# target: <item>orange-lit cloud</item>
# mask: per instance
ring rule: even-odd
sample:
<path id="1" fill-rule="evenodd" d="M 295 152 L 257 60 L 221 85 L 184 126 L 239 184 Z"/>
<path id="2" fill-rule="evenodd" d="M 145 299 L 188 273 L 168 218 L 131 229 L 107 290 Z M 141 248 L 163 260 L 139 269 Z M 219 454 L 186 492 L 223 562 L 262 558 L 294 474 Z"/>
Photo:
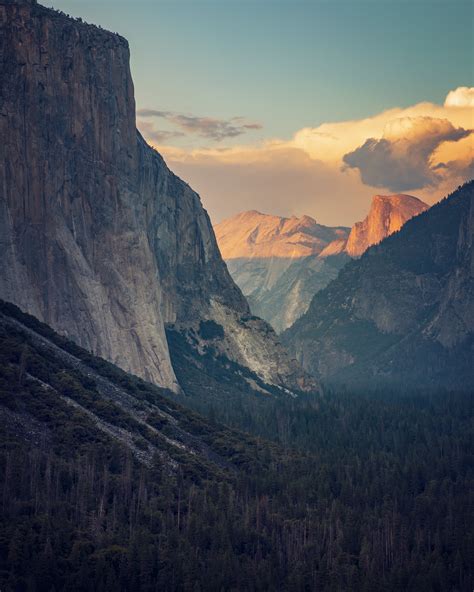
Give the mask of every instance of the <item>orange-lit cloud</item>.
<path id="1" fill-rule="evenodd" d="M 474 109 L 464 102 L 462 105 L 454 106 L 439 105 L 427 102 L 423 102 L 406 108 L 395 108 L 387 110 L 368 118 L 331 123 L 325 123 L 315 128 L 305 128 L 297 132 L 292 141 L 294 145 L 302 148 L 314 158 L 342 162 L 344 154 L 352 151 L 363 144 L 369 138 L 381 139 L 390 127 L 395 130 L 397 126 L 397 121 L 423 117 L 429 117 L 435 119 L 446 119 L 455 127 L 470 129 L 474 128 Z"/>
<path id="2" fill-rule="evenodd" d="M 325 224 L 350 224 L 365 216 L 371 197 L 374 193 L 408 190 L 429 203 L 434 203 L 472 173 L 473 145 L 474 110 L 472 106 L 473 89 L 462 87 L 449 92 L 443 105 L 425 102 L 404 108 L 393 108 L 363 119 L 329 123 L 298 130 L 290 140 L 272 139 L 259 143 L 239 146 L 192 149 L 187 150 L 153 140 L 142 127 L 144 135 L 160 150 L 171 167 L 197 190 L 215 222 L 245 209 L 255 209 L 281 215 L 308 214 Z"/>

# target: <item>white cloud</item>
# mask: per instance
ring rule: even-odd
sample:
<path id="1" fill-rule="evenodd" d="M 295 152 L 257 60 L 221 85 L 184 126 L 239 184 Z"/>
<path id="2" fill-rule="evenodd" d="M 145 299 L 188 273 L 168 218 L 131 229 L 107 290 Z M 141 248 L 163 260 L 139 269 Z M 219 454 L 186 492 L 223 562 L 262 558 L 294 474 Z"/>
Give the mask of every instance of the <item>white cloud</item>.
<path id="1" fill-rule="evenodd" d="M 446 107 L 474 107 L 474 87 L 458 87 L 458 88 L 449 92 L 446 98 L 444 105 Z"/>

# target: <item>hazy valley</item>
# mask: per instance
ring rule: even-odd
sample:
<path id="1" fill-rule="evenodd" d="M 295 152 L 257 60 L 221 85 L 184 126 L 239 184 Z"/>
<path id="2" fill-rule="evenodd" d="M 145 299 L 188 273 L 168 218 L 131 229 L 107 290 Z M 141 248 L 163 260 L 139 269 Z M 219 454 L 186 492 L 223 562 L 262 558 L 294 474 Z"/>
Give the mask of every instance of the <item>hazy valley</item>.
<path id="1" fill-rule="evenodd" d="M 242 134 L 260 133 L 264 125 L 239 115 L 203 117 L 171 110 L 135 108 L 144 96 L 131 76 L 129 44 L 124 37 L 29 0 L 0 0 L 0 515 L 0 590 L 7 592 L 264 592 L 465 592 L 472 591 L 474 538 L 474 338 L 474 181 L 466 181 L 442 200 L 425 202 L 400 188 L 377 193 L 354 225 L 327 226 L 310 216 L 277 216 L 248 209 L 212 226 L 206 200 L 166 164 L 180 155 L 195 167 L 221 157 L 245 179 L 257 161 L 272 178 L 272 162 L 247 149 L 245 168 L 237 159 Z M 440 165 L 432 155 L 470 138 L 462 125 L 465 106 L 447 106 L 459 117 L 458 128 L 422 117 L 423 133 L 413 131 L 414 119 L 389 126 L 380 140 L 359 141 L 337 166 L 360 167 L 360 179 L 375 175 L 364 159 L 376 158 L 377 176 L 385 172 L 385 158 L 399 159 L 388 169 L 407 185 L 417 172 L 416 187 L 441 185 L 448 170 L 462 170 L 449 151 Z M 194 15 L 193 27 L 205 41 L 192 3 L 158 3 L 132 15 Z M 267 139 L 259 150 L 276 149 L 275 163 L 284 171 L 298 160 L 298 148 Z M 163 93 L 186 78 L 163 68 L 158 78 Z M 185 47 L 188 20 L 182 20 L 172 29 Z M 337 142 L 338 135 L 317 129 L 317 142 Z M 199 104 L 196 79 L 182 94 Z M 147 61 L 139 39 L 133 39 L 139 65 Z M 119 20 L 130 5 L 118 3 L 111 16 Z M 168 42 L 153 33 L 153 59 L 159 60 L 154 44 Z M 167 53 L 169 64 L 180 63 L 176 49 Z M 227 7 L 215 6 L 206 27 Z M 185 57 L 198 66 L 198 46 Z M 373 133 L 370 120 L 363 120 L 364 134 Z M 317 172 L 323 163 L 320 156 L 310 162 Z M 142 123 L 160 120 L 163 130 Z M 415 138 L 419 152 L 403 143 Z M 172 143 L 153 148 L 151 140 Z M 139 36 L 150 35 L 145 22 Z M 399 127 L 405 136 L 392 140 Z"/>
<path id="2" fill-rule="evenodd" d="M 424 211 L 428 206 L 417 198 L 407 195 L 373 196 L 371 208 L 366 218 L 351 228 L 322 226 L 309 216 L 288 219 L 259 213 L 255 211 L 242 213 L 215 226 L 216 237 L 223 257 L 234 280 L 248 299 L 252 312 L 268 321 L 278 333 L 288 328 L 306 312 L 313 296 L 337 277 L 340 270 L 350 259 L 359 257 L 369 248 L 400 229 L 406 221 Z"/>

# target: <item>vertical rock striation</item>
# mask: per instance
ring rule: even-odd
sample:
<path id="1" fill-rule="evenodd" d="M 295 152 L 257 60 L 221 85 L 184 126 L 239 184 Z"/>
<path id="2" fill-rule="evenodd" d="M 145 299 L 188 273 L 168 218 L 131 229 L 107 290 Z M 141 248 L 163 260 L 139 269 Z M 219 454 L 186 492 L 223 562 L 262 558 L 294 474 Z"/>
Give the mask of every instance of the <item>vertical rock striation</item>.
<path id="1" fill-rule="evenodd" d="M 126 39 L 28 1 L 0 0 L 0 257 L 0 298 L 13 302 L 93 352 L 153 382 L 175 390 L 179 388 L 171 365 L 164 326 L 170 323 L 184 331 L 213 316 L 216 307 L 227 312 L 230 326 L 249 311 L 246 301 L 230 277 L 218 251 L 211 224 L 197 194 L 167 168 L 161 156 L 149 147 L 136 130 L 134 92 L 129 66 L 129 48 Z M 266 341 L 267 360 L 291 371 L 266 377 L 283 385 L 288 376 L 290 389 L 306 379 L 271 334 Z M 228 353 L 239 362 L 249 356 L 247 343 L 245 353 L 236 346 Z"/>
<path id="2" fill-rule="evenodd" d="M 368 216 L 363 221 L 355 223 L 349 235 L 345 249 L 348 255 L 352 257 L 359 257 L 371 246 L 380 242 L 386 237 L 399 230 L 408 220 L 424 211 L 428 209 L 428 205 L 416 197 L 404 194 L 396 194 L 392 195 L 374 195 Z"/>

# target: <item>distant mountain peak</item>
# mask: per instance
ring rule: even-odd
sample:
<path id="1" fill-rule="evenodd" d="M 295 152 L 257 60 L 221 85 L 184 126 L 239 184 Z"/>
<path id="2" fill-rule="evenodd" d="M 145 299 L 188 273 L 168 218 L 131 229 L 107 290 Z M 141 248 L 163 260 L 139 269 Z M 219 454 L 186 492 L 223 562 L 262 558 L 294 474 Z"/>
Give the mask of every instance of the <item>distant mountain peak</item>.
<path id="1" fill-rule="evenodd" d="M 338 270 L 348 258 L 343 252 L 350 228 L 340 227 L 328 227 L 317 223 L 315 219 L 308 215 L 285 217 L 265 214 L 254 210 L 240 213 L 216 225 L 214 229 L 219 246 L 231 274 L 249 300 L 253 313 L 267 320 L 278 332 L 290 326 L 306 309 L 314 293 L 323 287 L 337 275 Z M 332 244 L 332 252 L 327 252 L 323 259 L 321 255 Z"/>
<path id="2" fill-rule="evenodd" d="M 266 214 L 254 209 L 255 210 L 249 210 L 243 211 L 233 217 L 241 217 L 245 218 L 256 217 L 261 217 L 268 216 L 268 214 Z"/>
<path id="3" fill-rule="evenodd" d="M 214 228 L 221 252 L 224 259 L 249 258 L 271 258 L 275 257 L 295 259 L 319 254 L 331 240 L 339 238 L 341 229 L 333 229 L 319 224 L 309 215 L 285 217 L 274 215 L 264 214 L 256 210 L 250 210 L 239 213 L 217 224 Z M 346 234 L 347 230 L 343 229 Z"/>
<path id="4" fill-rule="evenodd" d="M 288 327 L 305 311 L 315 293 L 326 286 L 334 278 L 349 259 L 361 256 L 367 248 L 378 243 L 400 228 L 411 218 L 427 209 L 427 205 L 416 197 L 404 194 L 378 195 L 373 196 L 369 213 L 366 218 L 349 229 L 343 226 L 329 227 L 318 224 L 315 219 L 308 215 L 284 217 L 262 213 L 256 210 L 241 212 L 215 226 L 216 237 L 223 257 L 233 278 L 248 298 L 253 313 L 267 320 L 279 332 Z"/>
<path id="5" fill-rule="evenodd" d="M 346 252 L 352 257 L 359 257 L 371 246 L 378 243 L 391 234 L 397 231 L 411 218 L 428 209 L 428 205 L 415 196 L 404 194 L 383 195 L 379 194 L 373 197 L 370 210 L 366 218 L 354 225 L 347 241 Z"/>
<path id="6" fill-rule="evenodd" d="M 371 206 L 373 208 L 375 204 L 379 204 L 381 203 L 389 206 L 393 208 L 397 207 L 406 209 L 411 208 L 418 208 L 427 209 L 428 205 L 420 199 L 414 196 L 407 194 L 398 193 L 396 194 L 377 194 L 373 196 Z"/>

